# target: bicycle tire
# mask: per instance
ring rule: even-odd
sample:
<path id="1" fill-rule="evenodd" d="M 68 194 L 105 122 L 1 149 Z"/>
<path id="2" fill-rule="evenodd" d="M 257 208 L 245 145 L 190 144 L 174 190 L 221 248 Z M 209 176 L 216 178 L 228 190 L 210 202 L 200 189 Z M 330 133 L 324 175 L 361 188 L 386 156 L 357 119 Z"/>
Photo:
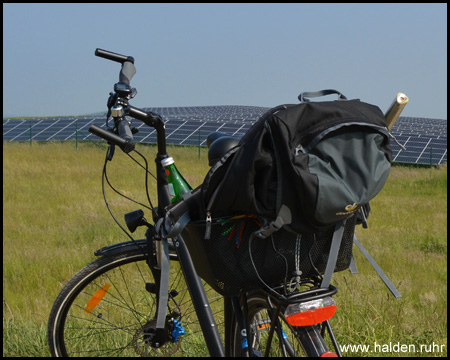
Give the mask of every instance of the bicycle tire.
<path id="1" fill-rule="evenodd" d="M 84 267 L 63 287 L 54 304 L 50 314 L 48 326 L 48 342 L 52 356 L 87 356 L 91 357 L 102 356 L 162 356 L 174 354 L 178 356 L 208 356 L 207 349 L 178 261 L 171 261 L 171 282 L 168 291 L 176 290 L 177 294 L 172 291 L 173 298 L 169 296 L 169 313 L 176 311 L 182 314 L 181 323 L 185 330 L 185 334 L 178 337 L 177 341 L 168 341 L 158 349 L 150 346 L 149 340 L 154 333 L 156 325 L 154 318 L 157 301 L 156 295 L 146 290 L 146 283 L 154 283 L 152 274 L 145 261 L 147 256 L 140 251 L 129 251 L 128 253 L 101 257 Z M 209 288 L 206 292 L 214 310 L 219 331 L 223 331 L 223 304 L 221 296 Z"/>
<path id="2" fill-rule="evenodd" d="M 255 292 L 247 295 L 248 321 L 250 325 L 250 333 L 247 338 L 247 343 L 254 355 L 254 356 L 293 357 L 305 356 L 318 357 L 329 350 L 319 330 L 319 326 L 310 326 L 301 328 L 297 327 L 293 327 L 287 323 L 282 313 L 278 314 L 277 321 L 271 342 L 268 354 L 266 354 L 267 346 L 269 341 L 268 336 L 271 325 L 271 319 L 273 315 L 273 310 L 269 304 L 266 296 L 261 292 Z M 233 357 L 239 357 L 244 355 L 241 342 L 240 329 L 235 316 L 233 316 L 231 327 L 230 355 Z"/>

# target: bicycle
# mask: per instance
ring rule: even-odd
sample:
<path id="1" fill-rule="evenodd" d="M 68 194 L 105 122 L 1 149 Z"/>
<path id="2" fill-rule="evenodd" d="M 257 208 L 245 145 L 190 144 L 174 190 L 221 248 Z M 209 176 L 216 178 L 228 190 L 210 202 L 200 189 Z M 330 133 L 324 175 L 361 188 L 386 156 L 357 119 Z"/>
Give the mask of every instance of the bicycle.
<path id="1" fill-rule="evenodd" d="M 118 81 L 109 97 L 107 121 L 111 115 L 115 126 L 106 130 L 91 124 L 90 132 L 106 140 L 109 144 L 103 169 L 102 184 L 104 192 L 105 180 L 110 184 L 106 174 L 107 165 L 113 158 L 115 146 L 119 147 L 134 160 L 128 153 L 136 153 L 144 159 L 147 184 L 149 171 L 147 159 L 134 148 L 133 135 L 137 131 L 131 128 L 127 116 L 138 120 L 157 130 L 156 174 L 158 206 L 153 206 L 147 189 L 148 206 L 141 204 L 152 212 L 153 224 L 148 223 L 141 209 L 125 215 L 128 230 L 133 233 L 139 226 L 147 227 L 144 239 L 135 240 L 116 220 L 110 209 L 104 193 L 106 204 L 114 219 L 132 240 L 98 249 L 95 254 L 98 258 L 78 272 L 62 289 L 51 310 L 48 326 L 48 341 L 52 356 L 163 356 L 167 355 L 212 356 L 341 356 L 340 351 L 329 321 L 336 311 L 336 304 L 332 298 L 338 289 L 324 281 L 321 275 L 326 268 L 316 271 L 317 276 L 299 280 L 294 284 L 281 283 L 269 289 L 261 285 L 231 296 L 220 294 L 220 286 L 213 289 L 198 276 L 196 270 L 202 267 L 201 263 L 208 255 L 201 252 L 198 245 L 188 247 L 185 241 L 201 241 L 201 235 L 196 234 L 195 226 L 186 232 L 184 226 L 190 221 L 183 218 L 183 206 L 171 205 L 168 192 L 167 176 L 161 163 L 167 156 L 164 123 L 160 116 L 132 106 L 127 102 L 137 94 L 129 84 L 135 72 L 134 58 L 96 48 L 95 55 L 122 64 Z M 346 231 L 350 250 L 353 237 L 351 230 L 339 229 L 339 235 Z M 335 352 L 330 351 L 324 339 L 326 331 L 329 335 Z M 248 225 L 243 237 L 253 232 Z M 243 220 L 225 219 L 229 223 Z M 327 241 L 337 230 L 327 235 Z M 346 261 L 341 267 L 348 268 Z"/>

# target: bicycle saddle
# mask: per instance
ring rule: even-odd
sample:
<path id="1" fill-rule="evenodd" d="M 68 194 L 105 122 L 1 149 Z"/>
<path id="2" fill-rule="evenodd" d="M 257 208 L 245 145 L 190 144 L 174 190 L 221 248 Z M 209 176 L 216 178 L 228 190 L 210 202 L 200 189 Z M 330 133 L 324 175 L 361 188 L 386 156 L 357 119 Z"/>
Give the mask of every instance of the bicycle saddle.
<path id="1" fill-rule="evenodd" d="M 208 155 L 209 165 L 212 166 L 227 152 L 238 145 L 243 135 L 237 136 L 232 136 L 228 134 L 218 131 L 210 133 L 207 137 Z"/>

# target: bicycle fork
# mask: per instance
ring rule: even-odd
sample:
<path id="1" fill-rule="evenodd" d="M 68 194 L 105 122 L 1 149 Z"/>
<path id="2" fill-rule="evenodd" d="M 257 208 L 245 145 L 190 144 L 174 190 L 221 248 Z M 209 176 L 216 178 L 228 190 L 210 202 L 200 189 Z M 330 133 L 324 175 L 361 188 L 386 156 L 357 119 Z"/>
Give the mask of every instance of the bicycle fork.
<path id="1" fill-rule="evenodd" d="M 169 283 L 164 277 L 169 275 L 169 269 L 164 267 L 164 262 L 169 263 L 169 252 L 167 248 L 167 239 L 162 239 L 153 229 L 149 228 L 147 232 L 147 241 L 149 250 L 147 262 L 152 272 L 155 282 L 154 284 L 146 284 L 146 290 L 156 295 L 157 303 L 157 310 L 154 316 L 155 321 L 159 322 L 156 329 L 156 335 L 152 340 L 152 346 L 158 347 L 168 341 L 177 342 L 178 337 L 184 335 L 184 329 L 177 319 L 173 320 L 176 314 L 172 313 L 167 315 L 167 299 L 173 300 L 177 294 L 174 289 L 171 290 L 166 287 L 165 282 Z M 182 237 L 178 235 L 172 239 L 177 255 L 177 259 L 180 264 L 191 296 L 192 302 L 200 324 L 210 355 L 216 357 L 225 357 L 224 349 L 216 323 L 205 290 L 201 281 L 196 272 L 187 248 Z M 172 339 L 168 339 L 168 332 L 170 332 Z M 160 246 L 163 241 L 166 241 L 165 245 Z M 155 254 L 153 251 L 153 246 L 155 246 Z M 166 249 L 161 252 L 161 247 Z"/>

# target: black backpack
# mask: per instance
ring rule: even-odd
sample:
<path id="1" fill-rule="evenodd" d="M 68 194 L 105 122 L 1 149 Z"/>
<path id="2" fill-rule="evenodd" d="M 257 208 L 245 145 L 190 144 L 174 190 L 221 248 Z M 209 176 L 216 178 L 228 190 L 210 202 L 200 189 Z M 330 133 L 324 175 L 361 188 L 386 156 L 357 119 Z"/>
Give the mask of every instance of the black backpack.
<path id="1" fill-rule="evenodd" d="M 222 156 L 209 171 L 201 187 L 201 203 L 203 211 L 198 216 L 208 219 L 238 214 L 256 214 L 274 222 L 278 228 L 282 226 L 296 233 L 313 233 L 321 231 L 352 215 L 379 193 L 388 178 L 392 156 L 389 141 L 389 133 L 383 113 L 378 107 L 356 100 L 348 100 L 336 90 L 327 90 L 316 93 L 304 93 L 298 97 L 303 103 L 292 105 L 282 105 L 271 109 L 261 117 L 243 137 L 237 145 Z M 338 101 L 309 102 L 305 97 L 335 93 L 339 95 Z"/>

